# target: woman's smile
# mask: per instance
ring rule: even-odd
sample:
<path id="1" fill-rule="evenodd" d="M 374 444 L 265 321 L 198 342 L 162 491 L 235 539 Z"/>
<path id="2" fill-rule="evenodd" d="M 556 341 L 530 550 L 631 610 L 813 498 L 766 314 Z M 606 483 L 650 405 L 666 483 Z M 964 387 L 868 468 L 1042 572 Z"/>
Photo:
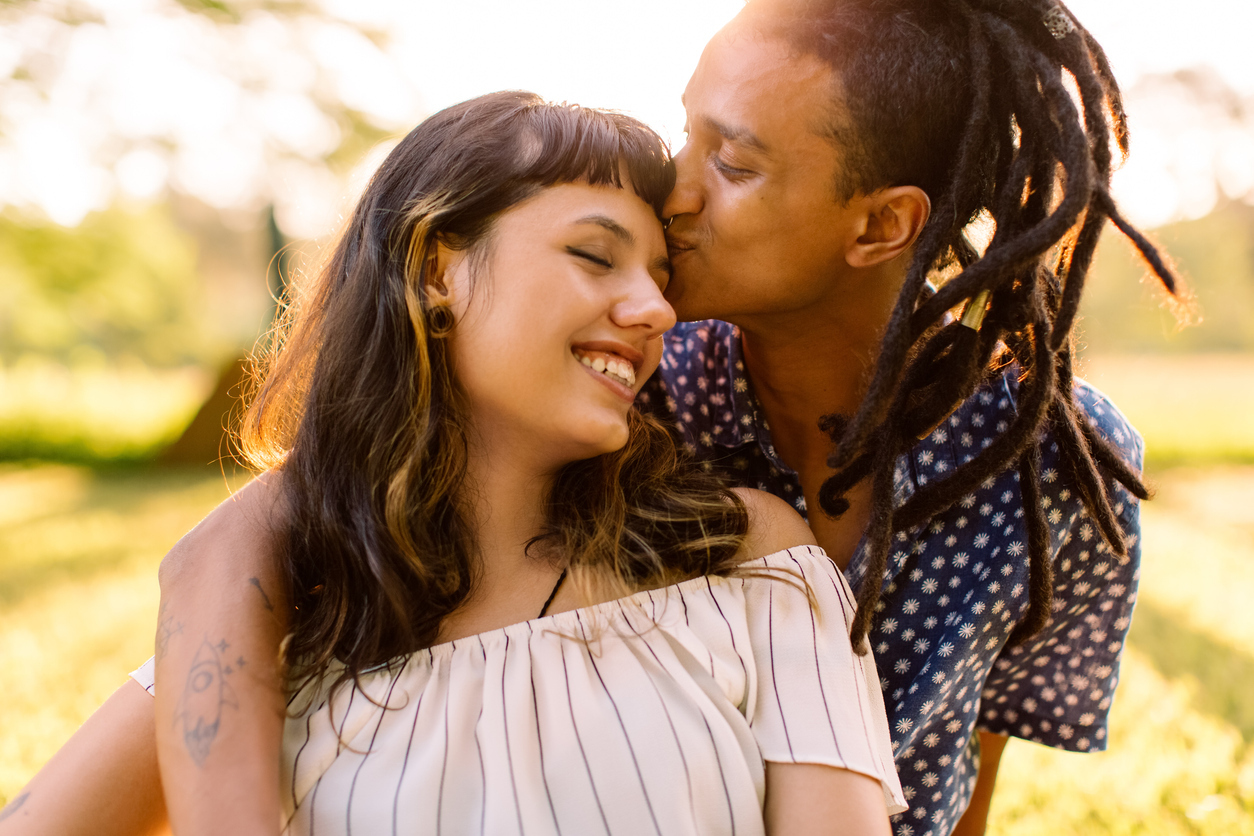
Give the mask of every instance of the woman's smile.
<path id="1" fill-rule="evenodd" d="M 593 362 L 585 358 L 580 361 L 585 372 L 592 376 L 598 383 L 609 388 L 609 390 L 628 404 L 633 403 L 636 392 L 627 381 L 616 372 L 609 369 L 606 365 L 605 361 L 600 358 Z"/>
<path id="2" fill-rule="evenodd" d="M 585 343 L 572 347 L 572 353 L 579 362 L 600 380 L 611 385 L 611 389 L 629 402 L 633 401 L 636 393 L 637 367 L 644 362 L 644 354 L 621 343 L 599 341 L 592 343 Z"/>

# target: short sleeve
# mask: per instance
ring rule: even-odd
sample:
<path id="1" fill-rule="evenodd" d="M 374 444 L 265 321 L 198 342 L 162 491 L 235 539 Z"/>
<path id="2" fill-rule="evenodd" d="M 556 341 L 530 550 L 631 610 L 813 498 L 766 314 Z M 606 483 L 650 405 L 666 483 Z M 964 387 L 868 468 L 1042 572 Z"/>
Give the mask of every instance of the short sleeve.
<path id="1" fill-rule="evenodd" d="M 854 771 L 879 780 L 890 814 L 907 808 L 894 765 L 885 710 L 872 654 L 857 656 L 848 637 L 855 603 L 847 581 L 818 546 L 800 546 L 768 556 L 759 562 L 772 576 L 751 578 L 746 584 L 746 610 L 756 674 L 756 698 L 750 723 L 766 762 L 823 764 Z"/>
<path id="2" fill-rule="evenodd" d="M 151 695 L 155 696 L 155 657 L 150 657 L 145 663 L 135 670 L 128 675 L 133 679 Z"/>
<path id="3" fill-rule="evenodd" d="M 982 692 L 979 729 L 1016 737 L 1071 751 L 1105 750 L 1107 743 L 1107 720 L 1118 678 L 1120 658 L 1131 621 L 1139 577 L 1140 540 L 1139 501 L 1120 485 L 1108 481 L 1109 496 L 1128 545 L 1126 556 L 1118 556 L 1107 546 L 1096 524 L 1063 479 L 1051 483 L 1048 463 L 1057 457 L 1056 446 L 1043 450 L 1046 466 L 1043 500 L 1057 525 L 1050 525 L 1055 547 L 1053 613 L 1045 628 L 1022 645 L 1005 649 L 995 662 Z M 1142 440 L 1118 411 L 1095 390 L 1081 382 L 1075 396 L 1098 430 L 1111 441 L 1134 468 L 1140 468 L 1143 456 Z"/>

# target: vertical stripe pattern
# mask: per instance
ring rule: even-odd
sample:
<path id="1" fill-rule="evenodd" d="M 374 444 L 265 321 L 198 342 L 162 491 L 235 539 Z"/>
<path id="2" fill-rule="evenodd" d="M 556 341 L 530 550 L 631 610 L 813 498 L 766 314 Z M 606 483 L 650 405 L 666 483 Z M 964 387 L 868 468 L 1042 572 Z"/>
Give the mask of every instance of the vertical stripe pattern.
<path id="1" fill-rule="evenodd" d="M 846 635 L 853 602 L 844 578 L 818 547 L 803 546 L 758 559 L 753 568 L 788 574 L 788 578 L 703 578 L 441 644 L 362 675 L 359 684 L 326 694 L 326 683 L 311 683 L 297 696 L 285 729 L 283 764 L 285 833 L 608 835 L 762 834 L 765 761 L 816 763 L 850 769 L 879 779 L 890 809 L 904 809 L 873 659 L 853 654 Z M 798 586 L 807 583 L 816 604 Z"/>

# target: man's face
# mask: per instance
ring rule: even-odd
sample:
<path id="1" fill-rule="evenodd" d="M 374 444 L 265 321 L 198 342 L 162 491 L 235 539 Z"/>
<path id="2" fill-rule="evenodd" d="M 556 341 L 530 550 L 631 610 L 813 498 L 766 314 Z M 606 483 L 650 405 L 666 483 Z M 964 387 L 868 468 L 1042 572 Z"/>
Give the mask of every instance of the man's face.
<path id="1" fill-rule="evenodd" d="M 740 17 L 719 33 L 708 45 L 684 93 L 688 141 L 676 157 L 677 182 L 663 213 L 673 219 L 667 234 L 675 275 L 665 294 L 681 320 L 716 318 L 742 323 L 756 316 L 786 313 L 806 307 L 835 292 L 841 272 L 848 269 L 843 257 L 853 212 L 838 202 L 834 184 L 841 154 L 823 133 L 834 114 L 832 70 L 819 59 L 793 51 L 784 41 L 762 35 Z"/>

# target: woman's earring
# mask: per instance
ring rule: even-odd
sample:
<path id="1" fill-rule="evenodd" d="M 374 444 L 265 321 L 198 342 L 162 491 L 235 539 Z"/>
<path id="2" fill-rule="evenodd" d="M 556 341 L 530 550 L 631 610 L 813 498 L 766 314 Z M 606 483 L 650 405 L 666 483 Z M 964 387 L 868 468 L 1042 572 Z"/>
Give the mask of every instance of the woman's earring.
<path id="1" fill-rule="evenodd" d="M 444 339 L 452 330 L 455 322 L 453 314 L 449 306 L 445 304 L 431 306 L 427 313 L 428 323 L 428 330 L 431 337 L 437 339 Z"/>

